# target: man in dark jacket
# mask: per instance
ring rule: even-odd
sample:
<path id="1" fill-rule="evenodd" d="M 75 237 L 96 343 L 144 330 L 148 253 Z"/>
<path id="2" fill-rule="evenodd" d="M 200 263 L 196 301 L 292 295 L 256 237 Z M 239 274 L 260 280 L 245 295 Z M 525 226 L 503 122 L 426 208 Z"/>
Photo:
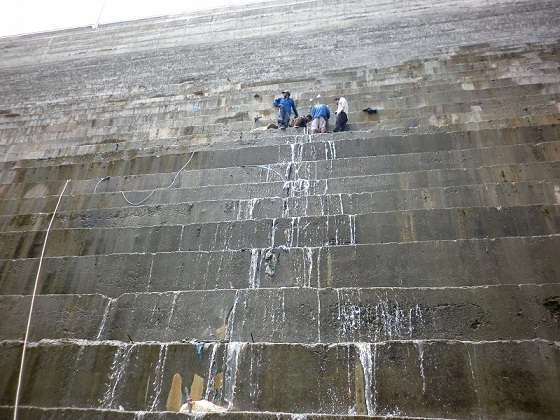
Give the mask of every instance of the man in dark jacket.
<path id="1" fill-rule="evenodd" d="M 349 109 L 347 101 L 344 97 L 337 97 L 334 102 L 337 106 L 336 115 L 337 115 L 335 128 L 332 132 L 347 131 L 348 113 Z"/>

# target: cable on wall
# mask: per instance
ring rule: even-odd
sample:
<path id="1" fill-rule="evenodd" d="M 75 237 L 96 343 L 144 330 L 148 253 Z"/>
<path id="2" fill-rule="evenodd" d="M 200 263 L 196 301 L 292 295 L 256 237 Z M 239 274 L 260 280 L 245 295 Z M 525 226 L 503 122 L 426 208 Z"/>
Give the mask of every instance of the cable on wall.
<path id="1" fill-rule="evenodd" d="M 41 271 L 42 263 L 50 231 L 56 214 L 65 190 L 68 184 L 72 180 L 68 179 L 65 184 L 59 196 L 57 204 L 53 213 L 47 229 L 41 253 L 39 260 L 39 264 L 35 281 L 29 312 L 22 353 L 20 369 L 17 388 L 14 409 L 14 420 L 16 420 L 18 411 L 19 398 L 22 381 L 26 350 L 29 334 L 32 315 L 36 293 Z"/>

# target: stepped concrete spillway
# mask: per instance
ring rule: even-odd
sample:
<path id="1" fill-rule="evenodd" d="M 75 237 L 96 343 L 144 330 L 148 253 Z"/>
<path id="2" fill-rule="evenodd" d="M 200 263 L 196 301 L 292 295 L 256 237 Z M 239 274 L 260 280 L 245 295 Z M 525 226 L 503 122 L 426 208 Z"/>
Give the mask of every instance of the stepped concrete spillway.
<path id="1" fill-rule="evenodd" d="M 188 397 L 210 401 L 228 412 L 204 414 L 204 418 L 260 419 L 423 418 L 558 419 L 560 412 L 560 10 L 556 0 L 463 0 L 369 1 L 296 0 L 286 4 L 266 3 L 180 15 L 0 39 L 0 311 L 0 417 L 34 419 L 159 419 L 202 415 L 175 411 Z M 314 102 L 331 103 L 340 95 L 350 103 L 349 131 L 312 135 L 302 129 L 264 130 L 277 119 L 272 101 L 288 88 L 303 115 Z M 374 115 L 361 111 L 369 106 L 379 110 Z"/>

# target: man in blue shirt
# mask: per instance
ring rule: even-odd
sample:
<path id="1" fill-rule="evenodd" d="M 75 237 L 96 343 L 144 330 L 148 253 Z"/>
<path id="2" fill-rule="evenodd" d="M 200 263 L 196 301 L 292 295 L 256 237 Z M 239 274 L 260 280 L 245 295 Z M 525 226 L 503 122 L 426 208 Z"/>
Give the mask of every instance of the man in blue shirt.
<path id="1" fill-rule="evenodd" d="M 273 101 L 273 106 L 279 108 L 278 117 L 278 124 L 279 128 L 284 130 L 288 127 L 291 113 L 292 109 L 296 118 L 298 117 L 298 113 L 295 104 L 294 100 L 290 98 L 290 92 L 286 90 L 282 92 L 283 97 L 277 99 Z"/>
<path id="2" fill-rule="evenodd" d="M 323 104 L 317 104 L 312 107 L 311 112 L 312 119 L 311 128 L 311 134 L 315 134 L 319 132 L 322 133 L 326 133 L 327 124 L 330 117 L 330 111 L 327 105 Z"/>

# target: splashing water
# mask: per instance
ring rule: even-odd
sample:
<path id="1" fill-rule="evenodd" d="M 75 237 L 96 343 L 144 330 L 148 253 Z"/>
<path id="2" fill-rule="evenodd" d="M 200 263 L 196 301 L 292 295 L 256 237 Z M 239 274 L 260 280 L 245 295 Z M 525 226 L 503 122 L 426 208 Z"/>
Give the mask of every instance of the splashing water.
<path id="1" fill-rule="evenodd" d="M 355 215 L 348 215 L 349 222 L 350 236 L 350 244 L 352 245 L 356 245 L 356 232 L 355 219 Z"/>
<path id="2" fill-rule="evenodd" d="M 336 159 L 336 149 L 335 142 L 331 140 L 325 143 L 325 160 L 332 160 Z"/>
<path id="3" fill-rule="evenodd" d="M 378 303 L 364 303 L 359 289 L 347 288 L 336 289 L 338 301 L 337 306 L 337 323 L 339 340 L 361 341 L 360 336 L 369 340 L 379 341 L 397 339 L 412 339 L 415 334 L 416 328 L 422 328 L 424 323 L 422 311 L 418 304 L 409 308 L 402 308 L 399 303 L 386 298 L 379 298 Z"/>
<path id="4" fill-rule="evenodd" d="M 96 337 L 96 341 L 100 340 L 102 336 L 108 317 L 113 303 L 116 299 L 109 298 L 106 308 L 105 308 L 104 312 L 98 333 Z"/>
<path id="5" fill-rule="evenodd" d="M 321 344 L 321 322 L 320 324 L 321 316 L 321 306 L 320 291 L 318 287 L 317 289 L 317 338 L 317 342 Z"/>
<path id="6" fill-rule="evenodd" d="M 417 350 L 419 354 L 420 372 L 422 379 L 422 392 L 425 393 L 426 391 L 426 380 L 424 372 L 424 352 L 423 341 L 421 340 L 413 340 L 414 345 Z"/>
<path id="7" fill-rule="evenodd" d="M 367 343 L 355 343 L 355 344 L 359 351 L 360 360 L 363 370 L 364 377 L 365 383 L 365 399 L 367 411 L 367 415 L 374 415 L 375 411 L 371 389 L 373 383 L 372 378 L 374 374 L 373 369 L 373 359 L 371 347 L 371 344 Z"/>
<path id="8" fill-rule="evenodd" d="M 224 384 L 225 389 L 224 392 L 224 400 L 228 402 L 228 410 L 232 410 L 235 393 L 237 372 L 238 372 L 238 366 L 240 353 L 244 350 L 246 343 L 236 342 L 230 342 L 227 346 L 227 354 Z"/>
<path id="9" fill-rule="evenodd" d="M 178 296 L 180 292 L 179 291 L 175 291 L 172 303 L 168 321 L 167 326 L 168 329 L 171 328 L 171 324 L 176 307 Z"/>
<path id="10" fill-rule="evenodd" d="M 273 219 L 270 232 L 270 246 L 272 249 L 275 245 L 275 235 L 277 228 L 277 220 L 275 219 Z"/>
<path id="11" fill-rule="evenodd" d="M 162 391 L 163 381 L 164 368 L 167 356 L 168 344 L 164 343 L 166 344 L 161 344 L 158 358 L 158 362 L 155 370 L 156 376 L 153 383 L 155 392 L 150 411 L 156 411 L 161 395 Z"/>
<path id="12" fill-rule="evenodd" d="M 251 249 L 251 260 L 249 274 L 249 288 L 255 289 L 260 287 L 260 279 L 258 267 L 259 267 L 259 259 L 261 253 L 259 249 Z"/>
<path id="13" fill-rule="evenodd" d="M 311 287 L 313 268 L 313 248 L 309 247 L 303 247 L 303 257 L 304 279 L 304 287 Z M 305 276 L 305 272 L 308 274 Z"/>
<path id="14" fill-rule="evenodd" d="M 205 395 L 205 399 L 212 402 L 211 393 L 215 391 L 215 371 L 217 356 L 217 351 L 219 346 L 215 343 L 211 343 L 210 346 L 212 346 L 212 351 L 211 355 L 207 378 L 208 377 L 206 390 Z"/>
<path id="15" fill-rule="evenodd" d="M 254 211 L 256 206 L 260 203 L 261 199 L 259 198 L 254 198 L 245 201 L 244 207 L 240 202 L 237 216 L 237 220 L 254 220 Z"/>
<path id="16" fill-rule="evenodd" d="M 101 402 L 101 408 L 109 409 L 114 407 L 116 394 L 120 383 L 129 364 L 132 351 L 136 344 L 126 344 L 119 346 L 115 354 L 111 368 L 111 373 L 109 379 L 109 385 L 107 390 L 105 393 Z"/>
<path id="17" fill-rule="evenodd" d="M 234 330 L 236 312 L 239 299 L 239 290 L 236 290 L 234 300 L 233 306 L 228 317 L 227 325 L 225 335 L 225 340 L 229 342 L 230 340 L 231 342 L 231 337 Z"/>

